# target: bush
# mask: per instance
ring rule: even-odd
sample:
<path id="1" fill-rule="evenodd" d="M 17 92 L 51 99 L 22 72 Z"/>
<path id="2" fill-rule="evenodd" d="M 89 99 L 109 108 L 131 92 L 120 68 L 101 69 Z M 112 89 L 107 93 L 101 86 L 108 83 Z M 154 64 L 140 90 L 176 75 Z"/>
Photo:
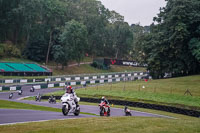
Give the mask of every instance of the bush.
<path id="1" fill-rule="evenodd" d="M 21 57 L 21 53 L 20 49 L 18 49 L 15 45 L 9 44 L 0 44 L 0 57 Z"/>
<path id="2" fill-rule="evenodd" d="M 94 61 L 91 65 L 93 67 L 100 69 L 106 70 L 110 69 L 110 66 L 107 66 L 104 64 Z"/>
<path id="3" fill-rule="evenodd" d="M 93 67 L 97 68 L 98 64 L 95 60 L 91 65 Z"/>

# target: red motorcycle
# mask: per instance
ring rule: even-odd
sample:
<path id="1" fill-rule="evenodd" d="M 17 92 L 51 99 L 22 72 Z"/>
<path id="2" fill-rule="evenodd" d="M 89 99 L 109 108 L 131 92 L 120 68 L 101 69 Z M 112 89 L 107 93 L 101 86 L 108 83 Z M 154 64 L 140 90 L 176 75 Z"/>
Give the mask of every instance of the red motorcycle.
<path id="1" fill-rule="evenodd" d="M 100 116 L 110 116 L 110 106 L 104 102 L 102 102 L 98 105 L 100 106 Z"/>

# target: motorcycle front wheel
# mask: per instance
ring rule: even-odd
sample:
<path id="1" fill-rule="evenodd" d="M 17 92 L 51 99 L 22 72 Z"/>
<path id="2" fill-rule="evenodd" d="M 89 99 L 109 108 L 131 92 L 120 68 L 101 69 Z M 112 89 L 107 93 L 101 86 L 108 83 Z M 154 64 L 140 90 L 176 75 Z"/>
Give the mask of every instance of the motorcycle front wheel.
<path id="1" fill-rule="evenodd" d="M 63 105 L 62 107 L 62 111 L 63 115 L 67 116 L 65 115 L 67 115 L 69 111 L 67 107 L 66 109 L 66 105 Z"/>
<path id="2" fill-rule="evenodd" d="M 102 108 L 100 108 L 100 116 L 104 116 L 104 109 Z"/>
<path id="3" fill-rule="evenodd" d="M 80 112 L 80 108 L 78 104 L 74 113 L 75 116 L 78 116 Z"/>

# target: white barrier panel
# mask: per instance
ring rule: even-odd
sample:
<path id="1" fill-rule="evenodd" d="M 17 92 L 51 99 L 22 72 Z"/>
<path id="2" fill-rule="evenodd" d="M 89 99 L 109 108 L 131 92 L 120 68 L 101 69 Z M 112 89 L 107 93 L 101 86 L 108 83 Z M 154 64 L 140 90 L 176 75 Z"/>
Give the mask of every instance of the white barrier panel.
<path id="1" fill-rule="evenodd" d="M 112 75 L 108 75 L 108 78 L 112 78 Z"/>
<path id="2" fill-rule="evenodd" d="M 50 81 L 52 80 L 49 78 L 45 78 L 45 82 Z"/>
<path id="3" fill-rule="evenodd" d="M 61 81 L 61 78 L 56 78 L 56 81 Z"/>
<path id="4" fill-rule="evenodd" d="M 109 84 L 111 81 L 112 83 L 112 79 L 108 79 Z"/>
<path id="5" fill-rule="evenodd" d="M 80 77 L 75 77 L 75 80 L 80 80 Z"/>
<path id="6" fill-rule="evenodd" d="M 70 81 L 72 79 L 69 77 L 64 79 L 67 81 Z"/>
<path id="7" fill-rule="evenodd" d="M 32 86 L 36 89 L 41 89 L 41 86 L 40 85 L 39 85 Z"/>
<path id="8" fill-rule="evenodd" d="M 65 86 L 65 83 L 59 83 L 59 85 L 60 87 Z"/>
<path id="9" fill-rule="evenodd" d="M 54 87 L 54 84 L 48 84 L 48 88 Z"/>
<path id="10" fill-rule="evenodd" d="M 88 77 L 84 77 L 84 80 L 88 80 L 90 78 Z"/>
<path id="11" fill-rule="evenodd" d="M 97 79 L 97 76 L 93 76 L 93 79 Z"/>
<path id="12" fill-rule="evenodd" d="M 128 77 L 132 76 L 130 75 L 132 74 L 128 74 Z"/>
<path id="13" fill-rule="evenodd" d="M 115 75 L 115 77 L 119 77 L 119 75 Z"/>
<path id="14" fill-rule="evenodd" d="M 122 74 L 121 77 L 125 77 L 125 74 Z"/>
<path id="15" fill-rule="evenodd" d="M 12 91 L 15 91 L 16 89 L 16 87 L 10 87 L 11 92 Z"/>
<path id="16" fill-rule="evenodd" d="M 143 75 L 143 73 L 140 73 L 140 75 Z"/>
<path id="17" fill-rule="evenodd" d="M 119 82 L 120 80 L 120 78 L 118 78 L 117 77 L 116 82 Z"/>
<path id="18" fill-rule="evenodd" d="M 86 83 L 86 81 L 81 81 L 81 85 L 85 85 Z"/>
<path id="19" fill-rule="evenodd" d="M 0 87 L 0 91 L 2 91 L 2 87 Z"/>
<path id="20" fill-rule="evenodd" d="M 138 77 L 138 80 L 142 79 L 140 78 L 142 77 Z"/>
<path id="21" fill-rule="evenodd" d="M 100 80 L 100 83 L 104 83 L 104 80 Z"/>
<path id="22" fill-rule="evenodd" d="M 134 73 L 134 76 L 137 76 L 137 73 Z"/>
<path id="23" fill-rule="evenodd" d="M 72 82 L 69 84 L 73 85 L 76 85 L 76 82 Z"/>
<path id="24" fill-rule="evenodd" d="M 5 80 L 5 83 L 13 83 L 13 80 Z"/>
<path id="25" fill-rule="evenodd" d="M 95 80 L 91 80 L 93 81 L 90 81 L 90 84 L 95 84 Z"/>
<path id="26" fill-rule="evenodd" d="M 102 79 L 106 77 L 104 76 L 103 74 L 100 78 Z"/>
<path id="27" fill-rule="evenodd" d="M 27 83 L 27 79 L 23 79 L 19 81 L 21 82 L 19 83 Z"/>

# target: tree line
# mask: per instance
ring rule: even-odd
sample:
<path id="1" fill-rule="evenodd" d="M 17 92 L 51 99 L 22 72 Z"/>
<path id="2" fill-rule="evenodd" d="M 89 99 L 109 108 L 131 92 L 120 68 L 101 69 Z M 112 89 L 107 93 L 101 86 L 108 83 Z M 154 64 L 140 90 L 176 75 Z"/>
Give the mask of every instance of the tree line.
<path id="1" fill-rule="evenodd" d="M 142 33 L 138 36 L 137 41 L 135 41 L 135 46 L 134 46 L 137 50 L 137 58 L 142 61 L 148 64 L 148 69 L 155 78 L 163 77 L 165 73 L 172 73 L 173 76 L 187 75 L 192 74 L 198 74 L 200 71 L 200 0 L 166 0 L 167 4 L 165 8 L 160 8 L 160 12 L 157 16 L 153 18 L 154 22 L 150 27 L 150 32 Z"/>
<path id="2" fill-rule="evenodd" d="M 48 63 L 49 60 L 53 60 L 58 63 L 60 63 L 64 66 L 70 60 L 76 60 L 79 64 L 86 53 L 94 57 L 99 56 L 103 56 L 119 58 L 126 58 L 129 54 L 132 46 L 133 36 L 130 26 L 124 21 L 124 17 L 114 11 L 110 11 L 103 6 L 100 1 L 94 0 L 13 0 L 0 0 L 1 11 L 0 14 L 0 43 L 7 42 L 7 43 L 1 44 L 0 47 L 7 49 L 8 45 L 12 47 L 13 50 L 19 52 L 15 54 L 6 54 L 14 56 L 12 55 L 20 56 L 20 54 L 29 59 L 36 61 L 42 61 Z M 3 55 L 3 50 L 1 50 L 0 55 Z"/>
<path id="3" fill-rule="evenodd" d="M 82 60 L 86 53 L 93 57 L 106 57 L 122 59 L 131 59 L 148 65 L 147 69 L 150 71 L 151 75 L 155 78 L 163 77 L 165 73 L 171 73 L 175 76 L 183 75 L 196 74 L 200 72 L 200 0 L 166 0 L 167 3 L 165 7 L 161 8 L 157 16 L 153 18 L 154 22 L 149 26 L 140 26 L 140 24 L 134 24 L 130 25 L 124 21 L 124 17 L 115 11 L 111 11 L 104 7 L 100 1 L 94 0 L 0 0 L 0 57 L 7 56 L 22 56 L 35 61 L 44 62 L 48 63 L 50 59 L 64 66 L 71 60 L 75 60 L 79 63 Z"/>

